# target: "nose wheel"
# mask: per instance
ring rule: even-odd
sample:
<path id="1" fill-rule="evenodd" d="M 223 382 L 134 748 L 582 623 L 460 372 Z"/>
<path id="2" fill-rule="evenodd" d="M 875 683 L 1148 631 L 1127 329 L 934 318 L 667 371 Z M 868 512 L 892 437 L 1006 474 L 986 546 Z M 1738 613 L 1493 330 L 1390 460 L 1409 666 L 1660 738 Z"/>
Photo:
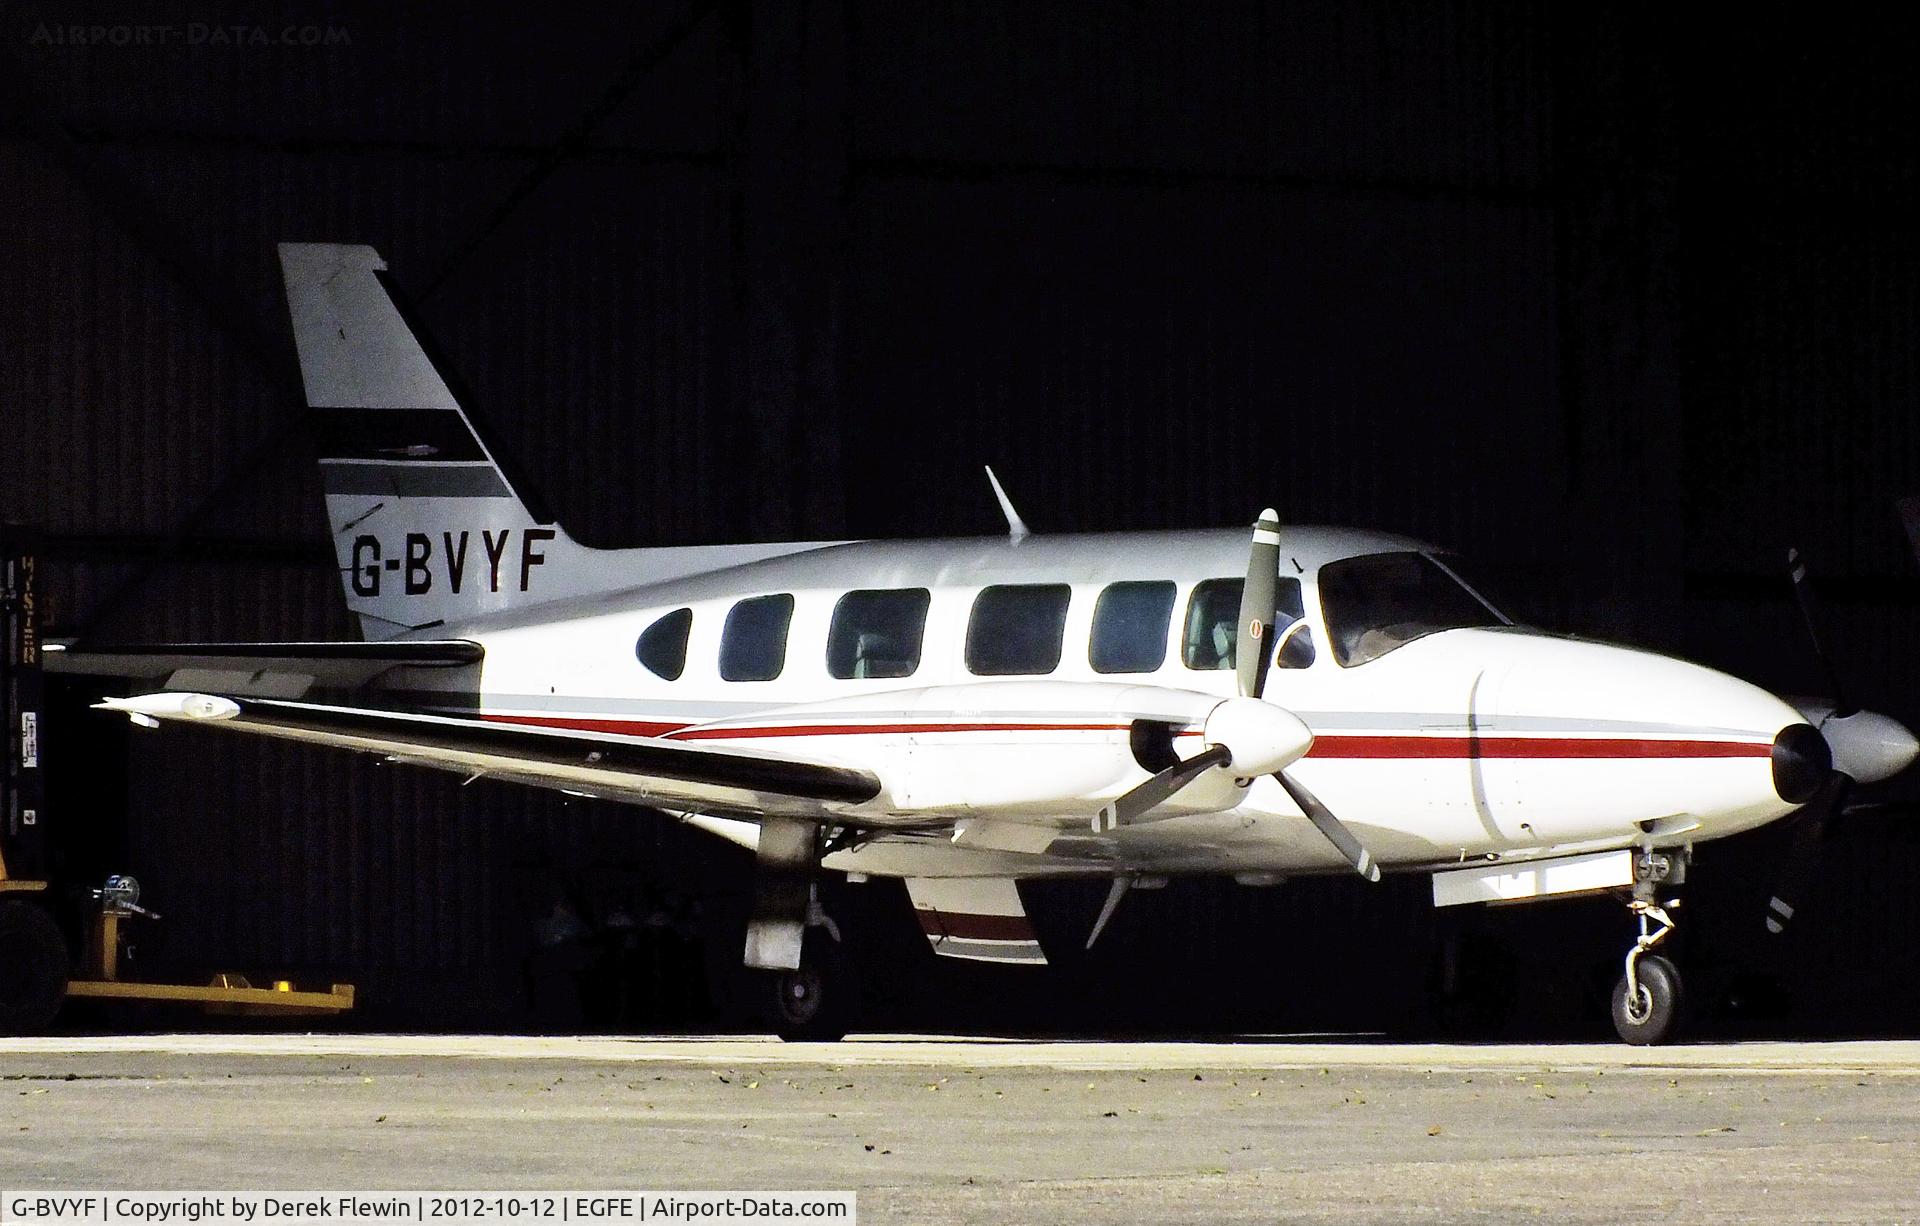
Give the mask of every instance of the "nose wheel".
<path id="1" fill-rule="evenodd" d="M 1638 1046 L 1656 1045 L 1670 1040 L 1680 1018 L 1682 999 L 1682 980 L 1676 967 L 1668 958 L 1649 952 L 1674 930 L 1675 924 L 1670 912 L 1679 906 L 1678 899 L 1661 906 L 1650 894 L 1636 885 L 1636 896 L 1630 905 L 1639 925 L 1639 937 L 1626 955 L 1624 974 L 1612 993 L 1612 1019 L 1622 1041 Z"/>

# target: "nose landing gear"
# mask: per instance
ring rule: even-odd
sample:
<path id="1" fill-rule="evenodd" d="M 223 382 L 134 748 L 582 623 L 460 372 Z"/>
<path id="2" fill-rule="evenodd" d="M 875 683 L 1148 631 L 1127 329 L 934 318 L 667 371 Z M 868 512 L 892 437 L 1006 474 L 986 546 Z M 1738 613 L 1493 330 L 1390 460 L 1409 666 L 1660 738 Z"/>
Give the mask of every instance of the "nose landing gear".
<path id="1" fill-rule="evenodd" d="M 1670 959 L 1649 952 L 1663 941 L 1677 926 L 1671 913 L 1681 907 L 1678 898 L 1661 905 L 1655 894 L 1656 884 L 1677 878 L 1667 856 L 1649 853 L 1636 860 L 1633 896 L 1629 906 L 1638 923 L 1639 935 L 1625 958 L 1624 974 L 1612 994 L 1612 1019 L 1621 1040 L 1633 1045 L 1657 1045 L 1670 1039 L 1680 1018 L 1683 988 L 1680 974 Z"/>

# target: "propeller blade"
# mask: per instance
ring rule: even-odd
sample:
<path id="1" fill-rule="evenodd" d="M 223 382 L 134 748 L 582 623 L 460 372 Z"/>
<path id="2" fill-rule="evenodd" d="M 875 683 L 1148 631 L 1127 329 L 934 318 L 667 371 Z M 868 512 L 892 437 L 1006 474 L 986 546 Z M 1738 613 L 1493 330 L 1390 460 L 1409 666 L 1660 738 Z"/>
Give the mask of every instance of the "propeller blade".
<path id="1" fill-rule="evenodd" d="M 1381 873 L 1371 854 L 1357 838 L 1311 791 L 1282 771 L 1274 776 L 1309 819 L 1359 874 L 1373 882 L 1379 882 Z"/>
<path id="2" fill-rule="evenodd" d="M 1807 567 L 1797 548 L 1788 548 L 1789 571 L 1794 592 L 1808 636 L 1815 654 L 1827 676 L 1836 715 L 1843 718 L 1852 715 L 1857 709 L 1848 702 L 1837 668 L 1825 650 L 1817 626 L 1817 620 L 1809 587 Z"/>
<path id="3" fill-rule="evenodd" d="M 1129 874 L 1114 877 L 1107 897 L 1090 932 L 1084 948 L 1090 951 L 1117 911 L 1118 907 L 1133 885 L 1135 878 Z"/>
<path id="4" fill-rule="evenodd" d="M 1799 909 L 1809 898 L 1816 875 L 1827 824 L 1832 816 L 1843 809 L 1853 782 L 1846 774 L 1836 771 L 1804 810 L 1795 825 L 1780 883 L 1768 901 L 1766 923 L 1767 930 L 1776 936 L 1784 934 Z"/>
<path id="5" fill-rule="evenodd" d="M 1121 826 L 1135 824 L 1146 814 L 1167 800 L 1210 769 L 1228 764 L 1233 756 L 1228 746 L 1216 745 L 1191 758 L 1176 763 L 1160 771 L 1103 807 L 1092 823 L 1094 832 L 1106 832 Z"/>
<path id="6" fill-rule="evenodd" d="M 1920 818 L 1920 802 L 1897 801 L 1868 801 L 1849 804 L 1836 815 L 1847 819 L 1860 818 L 1882 818 L 1891 817 L 1897 820 L 1909 820 Z"/>
<path id="7" fill-rule="evenodd" d="M 1916 560 L 1920 562 L 1920 496 L 1908 496 L 1895 500 L 1895 505 Z"/>
<path id="8" fill-rule="evenodd" d="M 1236 678 L 1240 697 L 1260 697 L 1270 656 L 1268 648 L 1276 606 L 1280 557 L 1280 528 L 1276 512 L 1269 508 L 1262 511 L 1253 527 L 1247 570 L 1240 609 L 1236 653 Z"/>

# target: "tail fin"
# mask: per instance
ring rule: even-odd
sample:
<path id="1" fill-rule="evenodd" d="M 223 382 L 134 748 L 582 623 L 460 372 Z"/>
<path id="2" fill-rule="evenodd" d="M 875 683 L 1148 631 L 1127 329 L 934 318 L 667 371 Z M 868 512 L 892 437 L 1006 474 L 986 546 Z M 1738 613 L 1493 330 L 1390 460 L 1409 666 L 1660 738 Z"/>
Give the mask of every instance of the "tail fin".
<path id="1" fill-rule="evenodd" d="M 381 256 L 367 245 L 285 243 L 279 249 L 307 401 L 316 418 L 326 508 L 348 606 L 359 617 L 363 637 L 374 642 L 541 602 L 636 587 L 815 548 L 828 542 L 594 550 L 576 543 L 511 480 L 388 290 Z"/>
<path id="2" fill-rule="evenodd" d="M 540 599 L 573 594 L 568 555 L 580 549 L 515 489 L 388 292 L 381 277 L 386 265 L 370 246 L 288 243 L 278 247 L 308 406 L 314 411 L 327 513 L 349 607 L 360 619 L 363 636 L 374 641 Z"/>

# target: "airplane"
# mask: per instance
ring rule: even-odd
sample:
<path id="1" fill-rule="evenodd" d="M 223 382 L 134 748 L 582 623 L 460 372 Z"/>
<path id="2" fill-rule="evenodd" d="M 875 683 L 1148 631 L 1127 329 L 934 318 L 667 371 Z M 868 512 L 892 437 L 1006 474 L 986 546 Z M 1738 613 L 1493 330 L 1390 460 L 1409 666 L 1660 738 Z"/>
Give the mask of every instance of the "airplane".
<path id="1" fill-rule="evenodd" d="M 1681 1011 L 1680 972 L 1662 953 L 1694 847 L 1808 811 L 1817 823 L 1852 786 L 1892 777 L 1920 754 L 1914 735 L 1890 717 L 1834 702 L 1793 704 L 1743 680 L 1669 656 L 1515 625 L 1473 586 L 1455 555 L 1381 531 L 1281 525 L 1270 509 L 1246 529 L 1048 535 L 1031 533 L 989 469 L 1008 533 L 971 539 L 830 541 L 606 550 L 585 547 L 531 507 L 368 246 L 284 243 L 279 250 L 304 389 L 317 426 L 328 527 L 361 642 L 49 646 L 49 669 L 157 682 L 160 689 L 98 704 L 149 728 L 174 723 L 355 750 L 398 762 L 649 807 L 752 851 L 756 877 L 743 961 L 766 972 L 777 1031 L 787 1039 L 839 1039 L 857 1020 L 839 988 L 839 925 L 820 905 L 819 876 L 901 878 L 935 954 L 1002 964 L 1047 965 L 1017 883 L 1070 876 L 1111 882 L 1089 948 L 1131 890 L 1180 874 L 1222 874 L 1256 885 L 1312 874 L 1427 874 L 1438 907 L 1614 893 L 1637 923 L 1611 1003 L 1617 1033 L 1632 1045 L 1668 1040 Z M 1781 931 L 1794 905 L 1776 896 L 1767 922 Z"/>

